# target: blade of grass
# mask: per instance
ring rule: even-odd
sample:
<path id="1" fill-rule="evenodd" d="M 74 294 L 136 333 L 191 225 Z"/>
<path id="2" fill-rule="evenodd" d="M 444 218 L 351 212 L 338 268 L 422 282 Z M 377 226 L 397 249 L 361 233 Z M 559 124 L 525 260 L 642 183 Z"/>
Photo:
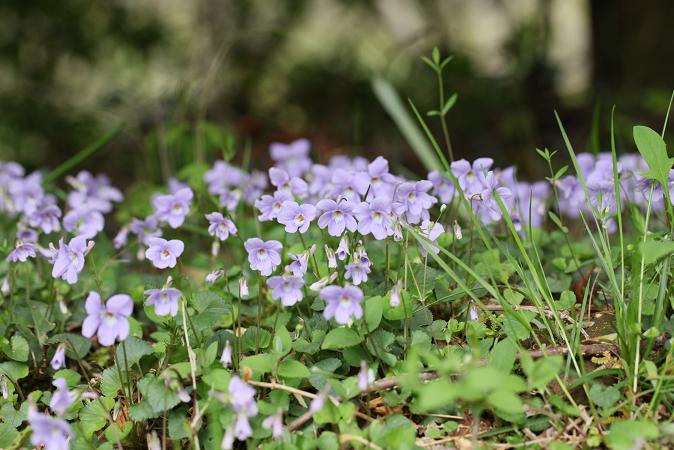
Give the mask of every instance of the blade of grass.
<path id="1" fill-rule="evenodd" d="M 52 182 L 68 172 L 73 168 L 103 148 L 119 134 L 123 128 L 123 124 L 120 124 L 108 132 L 89 146 L 83 149 L 61 164 L 44 177 L 44 183 L 47 184 Z"/>

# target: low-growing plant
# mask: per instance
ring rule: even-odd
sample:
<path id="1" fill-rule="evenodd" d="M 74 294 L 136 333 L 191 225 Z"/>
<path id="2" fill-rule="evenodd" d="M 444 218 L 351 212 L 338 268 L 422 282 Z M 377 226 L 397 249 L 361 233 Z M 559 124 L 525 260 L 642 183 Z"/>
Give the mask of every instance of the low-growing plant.
<path id="1" fill-rule="evenodd" d="M 114 136 L 114 132 L 53 171 L 28 173 L 16 162 L 0 162 L 1 287 L 0 448 L 199 448 L 396 449 L 495 446 L 557 448 L 588 447 L 639 448 L 647 442 L 665 443 L 672 434 L 672 310 L 671 273 L 674 171 L 664 141 L 667 119 L 660 134 L 642 125 L 634 128 L 635 153 L 618 154 L 613 137 L 609 153 L 576 153 L 559 123 L 576 175 L 554 164 L 555 151 L 537 150 L 550 170 L 549 178 L 532 183 L 518 180 L 515 168 L 497 169 L 489 157 L 466 162 L 451 146 L 446 118 L 457 100 L 456 94 L 445 99 L 443 72 L 449 64 L 436 50 L 426 62 L 438 76 L 440 106 L 426 116 L 439 118 L 443 137 L 437 141 L 417 107 L 410 108 L 429 141 L 420 144 L 418 129 L 388 84 L 378 79 L 374 88 L 432 170 L 424 180 L 396 175 L 386 159 L 336 156 L 323 164 L 312 161 L 309 140 L 270 144 L 271 167 L 266 173 L 249 167 L 248 152 L 237 167 L 234 141 L 215 126 L 197 125 L 224 156 L 209 167 L 201 163 L 202 153 L 161 187 L 143 179 L 124 196 L 106 176 L 73 170 Z"/>

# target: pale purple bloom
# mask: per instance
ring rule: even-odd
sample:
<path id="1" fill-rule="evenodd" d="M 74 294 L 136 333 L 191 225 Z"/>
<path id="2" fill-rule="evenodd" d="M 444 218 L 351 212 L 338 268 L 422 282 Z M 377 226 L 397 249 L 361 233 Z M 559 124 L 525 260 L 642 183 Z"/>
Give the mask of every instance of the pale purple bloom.
<path id="1" fill-rule="evenodd" d="M 39 228 L 46 234 L 59 231 L 61 227 L 60 223 L 61 211 L 57 205 L 53 204 L 43 204 L 32 214 L 27 217 L 27 222 L 32 227 Z"/>
<path id="2" fill-rule="evenodd" d="M 286 201 L 292 200 L 292 196 L 290 193 L 283 191 L 277 191 L 272 195 L 265 195 L 255 201 L 255 206 L 261 213 L 258 217 L 260 221 L 268 221 L 277 218 L 282 209 L 282 205 Z"/>
<path id="3" fill-rule="evenodd" d="M 87 316 L 82 325 L 82 336 L 90 338 L 96 334 L 98 338 L 99 343 L 104 346 L 109 346 L 114 344 L 115 340 L 124 341 L 128 336 L 130 328 L 128 318 L 131 314 L 133 310 L 133 301 L 128 295 L 122 294 L 112 295 L 105 304 L 101 301 L 101 297 L 97 292 L 91 291 L 88 296 L 85 305 Z"/>
<path id="4" fill-rule="evenodd" d="M 241 198 L 241 192 L 237 189 L 222 189 L 219 194 L 219 204 L 226 209 L 232 213 L 236 211 L 238 205 Z"/>
<path id="5" fill-rule="evenodd" d="M 297 232 L 304 233 L 308 230 L 312 220 L 316 217 L 316 208 L 312 205 L 307 203 L 300 205 L 293 201 L 286 201 L 283 204 L 277 219 L 279 223 L 285 225 L 286 232 L 293 233 Z"/>
<path id="6" fill-rule="evenodd" d="M 559 197 L 559 206 L 562 213 L 572 218 L 580 217 L 579 216 L 581 212 L 587 210 L 584 191 L 581 183 L 575 176 L 569 175 L 557 181 L 557 186 Z"/>
<path id="7" fill-rule="evenodd" d="M 285 170 L 274 167 L 269 169 L 269 177 L 272 185 L 276 187 L 278 191 L 286 192 L 301 198 L 306 196 L 308 192 L 308 185 L 304 180 L 296 176 L 291 177 Z"/>
<path id="8" fill-rule="evenodd" d="M 244 201 L 248 204 L 253 204 L 263 193 L 267 185 L 267 177 L 265 173 L 255 170 L 246 179 L 243 186 L 243 195 Z"/>
<path id="9" fill-rule="evenodd" d="M 212 194 L 219 194 L 224 188 L 240 186 L 245 181 L 246 175 L 241 169 L 234 167 L 227 163 L 221 160 L 216 161 L 211 169 L 205 173 L 204 180 L 208 185 L 208 191 Z"/>
<path id="10" fill-rule="evenodd" d="M 103 216 L 99 211 L 81 208 L 75 208 L 66 213 L 63 219 L 63 225 L 65 230 L 89 238 L 95 237 L 104 227 L 104 220 Z"/>
<path id="11" fill-rule="evenodd" d="M 361 173 L 342 169 L 338 169 L 333 172 L 331 180 L 332 186 L 333 186 L 331 196 L 335 198 L 349 200 L 357 202 L 364 196 L 367 191 L 369 186 L 368 177 Z"/>
<path id="12" fill-rule="evenodd" d="M 226 368 L 230 367 L 232 363 L 232 348 L 229 340 L 225 341 L 225 345 L 220 359 L 220 363 Z"/>
<path id="13" fill-rule="evenodd" d="M 66 353 L 66 349 L 63 344 L 59 344 L 52 358 L 50 363 L 51 367 L 55 370 L 59 370 L 65 366 Z"/>
<path id="14" fill-rule="evenodd" d="M 264 241 L 258 238 L 251 238 L 246 240 L 244 246 L 248 254 L 248 259 L 251 269 L 259 271 L 264 276 L 269 276 L 281 262 L 281 257 L 280 253 L 282 249 L 282 244 L 276 240 Z"/>
<path id="15" fill-rule="evenodd" d="M 531 227 L 540 227 L 543 223 L 545 219 L 547 211 L 547 202 L 550 192 L 550 187 L 548 183 L 544 182 L 537 182 L 532 184 L 524 182 L 520 182 L 516 184 L 518 205 L 515 215 L 520 219 L 520 223 L 528 224 L 530 216 L 531 218 Z"/>
<path id="16" fill-rule="evenodd" d="M 93 245 L 93 241 L 88 243 L 85 236 L 76 236 L 66 245 L 62 238 L 59 242 L 59 247 L 54 256 L 52 274 L 53 278 L 61 278 L 70 284 L 75 284 L 78 279 L 78 275 L 84 267 L 84 261 L 85 255 Z"/>
<path id="17" fill-rule="evenodd" d="M 477 321 L 479 318 L 479 316 L 477 308 L 475 305 L 471 304 L 469 310 L 469 316 L 472 321 Z"/>
<path id="18" fill-rule="evenodd" d="M 419 241 L 419 251 L 422 256 L 426 256 L 429 250 L 435 254 L 439 253 L 439 248 L 433 244 L 441 234 L 445 231 L 443 226 L 440 223 L 427 220 L 420 225 L 420 235 L 422 237 Z"/>
<path id="19" fill-rule="evenodd" d="M 117 203 L 123 200 L 122 192 L 112 186 L 108 177 L 102 174 L 95 176 L 86 171 L 81 171 L 75 178 L 67 177 L 67 181 L 75 190 L 70 192 L 68 196 L 68 206 L 73 209 L 80 208 L 95 210 L 106 214 L 112 210 L 112 203 Z"/>
<path id="20" fill-rule="evenodd" d="M 390 293 L 390 306 L 394 308 L 400 305 L 401 298 L 402 284 L 401 279 L 400 281 L 399 279 L 393 287 Z"/>
<path id="21" fill-rule="evenodd" d="M 381 156 L 378 157 L 367 165 L 367 171 L 369 178 L 370 189 L 374 196 L 385 196 L 390 197 L 394 189 L 395 177 L 389 173 L 389 164 L 387 160 Z"/>
<path id="22" fill-rule="evenodd" d="M 138 237 L 139 242 L 148 247 L 150 239 L 162 236 L 162 232 L 159 228 L 159 224 L 157 219 L 155 216 L 151 215 L 142 220 L 134 218 L 129 225 L 129 230 Z"/>
<path id="23" fill-rule="evenodd" d="M 334 285 L 323 288 L 320 292 L 320 296 L 326 303 L 326 307 L 324 311 L 324 316 L 328 321 L 334 317 L 336 322 L 343 325 L 349 323 L 354 319 L 362 318 L 363 312 L 361 305 L 363 298 L 363 294 L 360 288 L 348 284 L 343 287 Z"/>
<path id="24" fill-rule="evenodd" d="M 205 278 L 205 282 L 209 283 L 213 283 L 224 276 L 225 272 L 221 269 L 210 272 L 210 273 L 207 274 Z"/>
<path id="25" fill-rule="evenodd" d="M 272 437 L 276 439 L 282 436 L 283 432 L 283 413 L 280 408 L 275 414 L 269 416 L 263 420 L 262 424 L 263 428 L 272 430 Z"/>
<path id="26" fill-rule="evenodd" d="M 288 144 L 278 143 L 272 143 L 270 146 L 270 157 L 276 162 L 276 166 L 286 171 L 289 175 L 299 177 L 311 167 L 311 161 L 309 157 L 310 145 L 308 139 L 299 139 Z"/>
<path id="27" fill-rule="evenodd" d="M 68 387 L 65 378 L 58 378 L 51 383 L 58 389 L 53 394 L 49 405 L 51 410 L 62 416 L 71 405 L 75 398 L 74 393 L 68 390 Z"/>
<path id="28" fill-rule="evenodd" d="M 313 414 L 315 414 L 322 410 L 325 404 L 325 400 L 327 399 L 330 390 L 330 386 L 326 384 L 319 392 L 315 398 L 310 402 L 309 411 Z"/>
<path id="29" fill-rule="evenodd" d="M 74 436 L 71 428 L 67 421 L 61 419 L 49 417 L 51 416 L 36 411 L 34 406 L 29 408 L 28 417 L 29 424 L 32 430 L 31 439 L 31 444 L 36 447 L 40 446 L 44 446 L 44 450 L 69 450 L 69 442 Z"/>
<path id="30" fill-rule="evenodd" d="M 337 249 L 335 253 L 337 257 L 340 261 L 344 261 L 346 258 L 350 253 L 348 241 L 348 240 L 345 236 L 340 239 L 340 242 Z"/>
<path id="31" fill-rule="evenodd" d="M 333 269 L 337 268 L 337 262 L 335 253 L 326 243 L 324 246 L 324 250 L 328 263 L 328 267 L 329 269 Z"/>
<path id="32" fill-rule="evenodd" d="M 433 187 L 432 182 L 425 180 L 414 182 L 404 182 L 397 186 L 396 193 L 396 201 L 394 204 L 394 211 L 400 216 L 405 215 L 407 222 L 411 224 L 416 224 L 423 220 L 427 220 L 429 215 L 428 211 L 438 199 L 426 193 Z"/>
<path id="33" fill-rule="evenodd" d="M 43 202 L 44 194 L 42 186 L 42 175 L 38 172 L 34 172 L 24 178 L 18 178 L 12 179 L 9 183 L 9 190 L 14 211 L 23 213 L 28 216 L 33 214 Z"/>
<path id="34" fill-rule="evenodd" d="M 369 262 L 356 261 L 346 265 L 345 279 L 351 279 L 354 285 L 358 285 L 367 281 L 368 279 L 368 275 L 371 271 Z"/>
<path id="35" fill-rule="evenodd" d="M 481 177 L 478 175 L 484 175 L 491 167 L 493 163 L 493 159 L 489 158 L 479 158 L 474 161 L 472 165 L 464 159 L 456 161 L 451 164 L 451 169 L 466 197 L 469 199 L 474 196 L 480 194 L 484 188 Z"/>
<path id="36" fill-rule="evenodd" d="M 361 363 L 361 367 L 357 377 L 357 384 L 359 389 L 363 392 L 367 390 L 369 386 L 374 382 L 375 378 L 373 369 L 368 368 L 367 362 L 363 360 Z"/>
<path id="37" fill-rule="evenodd" d="M 252 387 L 242 380 L 237 375 L 233 375 L 229 383 L 228 390 L 230 397 L 230 401 L 232 409 L 235 414 L 234 436 L 242 442 L 252 435 L 252 430 L 247 418 L 257 415 L 258 411 L 257 405 L 255 401 L 255 391 Z"/>
<path id="38" fill-rule="evenodd" d="M 24 242 L 37 243 L 39 237 L 38 232 L 32 229 L 28 228 L 24 228 L 18 227 L 16 234 L 16 239 Z"/>
<path id="39" fill-rule="evenodd" d="M 280 300 L 283 306 L 292 306 L 302 300 L 303 296 L 302 289 L 304 283 L 301 277 L 290 275 L 285 275 L 281 276 L 274 276 L 267 279 L 266 283 L 272 290 L 272 299 L 276 300 Z"/>
<path id="40" fill-rule="evenodd" d="M 485 224 L 499 220 L 502 216 L 501 210 L 494 194 L 495 192 L 505 202 L 512 196 L 510 190 L 504 187 L 498 187 L 494 174 L 491 170 L 484 178 L 484 188 L 479 197 L 473 204 L 477 214 Z"/>
<path id="41" fill-rule="evenodd" d="M 380 240 L 384 239 L 393 233 L 390 201 L 384 198 L 377 198 L 368 203 L 362 202 L 354 208 L 354 213 L 358 221 L 358 231 L 364 236 L 371 233 L 375 239 Z"/>
<path id="42" fill-rule="evenodd" d="M 316 246 L 312 245 L 310 249 L 303 252 L 299 254 L 295 254 L 289 253 L 288 255 L 292 261 L 286 268 L 286 270 L 291 272 L 294 275 L 298 277 L 303 277 L 307 271 L 308 267 L 308 263 L 310 256 L 316 251 Z"/>
<path id="43" fill-rule="evenodd" d="M 441 202 L 445 204 L 449 204 L 452 200 L 454 196 L 455 192 L 455 188 L 451 180 L 447 177 L 437 171 L 431 171 L 428 176 L 429 181 L 433 184 L 433 194 L 438 197 Z"/>
<path id="44" fill-rule="evenodd" d="M 208 231 L 210 235 L 216 237 L 222 241 L 226 240 L 230 234 L 235 235 L 237 234 L 237 229 L 233 221 L 225 217 L 220 212 L 213 212 L 205 216 L 209 223 Z"/>
<path id="45" fill-rule="evenodd" d="M 159 195 L 153 198 L 153 204 L 156 216 L 161 222 L 168 222 L 169 226 L 175 229 L 182 225 L 189 211 L 193 196 L 192 190 L 188 187 L 179 190 L 173 194 Z"/>
<path id="46" fill-rule="evenodd" d="M 154 289 L 145 290 L 144 294 L 149 296 L 146 301 L 146 305 L 154 305 L 155 309 L 155 313 L 159 316 L 165 316 L 170 315 L 175 317 L 178 312 L 178 300 L 182 294 L 180 290 L 168 287 L 170 288 Z"/>
<path id="47" fill-rule="evenodd" d="M 239 297 L 244 298 L 242 297 L 247 297 L 249 294 L 249 290 L 247 281 L 244 277 L 240 277 L 242 278 L 239 278 Z"/>
<path id="48" fill-rule="evenodd" d="M 357 227 L 357 223 L 353 214 L 354 204 L 349 201 L 343 201 L 339 202 L 329 199 L 323 199 L 316 204 L 317 209 L 322 211 L 317 223 L 320 229 L 325 229 L 327 226 L 328 232 L 331 236 L 341 236 L 345 229 L 347 229 L 352 232 L 356 231 Z"/>
<path id="49" fill-rule="evenodd" d="M 162 238 L 152 238 L 148 240 L 149 242 L 149 247 L 145 253 L 146 257 L 151 261 L 156 268 L 162 269 L 175 267 L 178 257 L 184 252 L 184 243 L 179 240 L 172 240 L 168 241 Z"/>
<path id="50" fill-rule="evenodd" d="M 127 244 L 128 240 L 129 228 L 128 226 L 123 226 L 115 236 L 113 240 L 113 244 L 115 248 L 115 249 L 119 249 L 123 247 Z"/>
<path id="51" fill-rule="evenodd" d="M 307 175 L 307 180 L 309 184 L 309 193 L 316 198 L 323 198 L 326 194 L 332 190 L 331 177 L 332 174 L 330 168 L 320 164 L 314 164 L 311 168 L 310 172 Z"/>
<path id="52" fill-rule="evenodd" d="M 13 262 L 18 262 L 16 261 L 25 262 L 29 258 L 36 258 L 38 248 L 34 243 L 30 242 L 26 242 L 19 240 L 16 243 L 15 247 L 10 253 L 7 258 L 8 261 Z"/>

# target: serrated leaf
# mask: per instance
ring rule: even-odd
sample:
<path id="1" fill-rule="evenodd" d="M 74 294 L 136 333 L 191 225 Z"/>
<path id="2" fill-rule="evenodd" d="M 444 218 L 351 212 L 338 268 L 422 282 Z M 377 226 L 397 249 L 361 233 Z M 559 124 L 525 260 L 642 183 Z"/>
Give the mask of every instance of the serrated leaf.
<path id="1" fill-rule="evenodd" d="M 118 345 L 116 351 L 117 361 L 124 367 L 128 366 L 129 370 L 134 364 L 138 363 L 143 356 L 154 353 L 152 346 L 148 343 L 138 338 L 130 336 L 124 341 Z M 124 351 L 124 346 L 126 349 L 126 357 Z"/>
<path id="2" fill-rule="evenodd" d="M 649 265 L 654 263 L 661 259 L 674 253 L 674 241 L 668 240 L 656 240 L 650 239 L 640 245 L 641 251 L 644 258 L 644 264 Z"/>

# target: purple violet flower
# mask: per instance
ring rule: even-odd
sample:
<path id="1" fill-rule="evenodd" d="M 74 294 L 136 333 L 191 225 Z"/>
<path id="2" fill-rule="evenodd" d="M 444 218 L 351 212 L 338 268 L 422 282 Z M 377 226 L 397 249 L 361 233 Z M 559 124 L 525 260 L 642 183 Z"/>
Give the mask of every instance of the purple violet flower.
<path id="1" fill-rule="evenodd" d="M 75 208 L 66 213 L 63 219 L 63 225 L 65 230 L 89 238 L 95 237 L 104 227 L 104 220 L 103 216 L 99 211 L 82 208 Z"/>
<path id="2" fill-rule="evenodd" d="M 349 323 L 354 319 L 362 318 L 363 312 L 361 305 L 363 298 L 363 294 L 360 288 L 348 284 L 343 287 L 332 285 L 321 289 L 320 296 L 326 303 L 326 307 L 324 311 L 324 316 L 328 321 L 334 317 L 337 324 L 345 325 Z"/>
<path id="3" fill-rule="evenodd" d="M 337 249 L 336 249 L 335 253 L 337 257 L 340 261 L 344 261 L 346 258 L 350 253 L 348 241 L 348 240 L 345 236 L 340 239 L 340 242 Z"/>
<path id="4" fill-rule="evenodd" d="M 280 253 L 282 249 L 282 244 L 276 240 L 264 241 L 258 238 L 251 238 L 246 240 L 244 246 L 248 254 L 248 258 L 251 269 L 259 271 L 264 276 L 269 276 L 281 262 L 281 257 Z"/>
<path id="5" fill-rule="evenodd" d="M 66 349 L 63 344 L 59 344 L 51 360 L 50 364 L 54 371 L 59 370 L 65 366 L 66 353 Z"/>
<path id="6" fill-rule="evenodd" d="M 7 261 L 16 263 L 17 261 L 24 262 L 29 258 L 36 258 L 37 254 L 38 247 L 34 243 L 17 240 L 15 247 L 10 253 L 7 257 Z"/>
<path id="7" fill-rule="evenodd" d="M 428 174 L 428 179 L 433 185 L 433 194 L 438 197 L 441 202 L 445 204 L 449 204 L 452 200 L 454 196 L 455 192 L 455 188 L 451 180 L 447 177 L 437 171 L 433 171 Z"/>
<path id="8" fill-rule="evenodd" d="M 234 436 L 240 441 L 244 441 L 253 434 L 247 418 L 257 415 L 258 411 L 257 405 L 255 401 L 255 389 L 242 380 L 237 375 L 233 375 L 229 383 L 228 390 L 230 397 L 230 401 L 232 409 L 235 414 Z"/>
<path id="9" fill-rule="evenodd" d="M 286 271 L 290 271 L 294 276 L 299 277 L 303 277 L 307 271 L 308 267 L 308 263 L 310 256 L 314 254 L 316 247 L 314 243 L 311 248 L 303 252 L 298 254 L 294 254 L 290 253 L 288 255 L 292 261 L 287 267 L 286 265 Z"/>
<path id="10" fill-rule="evenodd" d="M 105 304 L 101 300 L 100 295 L 96 292 L 90 291 L 85 304 L 87 315 L 82 325 L 82 335 L 87 338 L 90 338 L 97 334 L 99 343 L 104 346 L 109 346 L 114 344 L 115 340 L 122 341 L 127 338 L 130 330 L 128 318 L 131 314 L 133 310 L 133 301 L 128 295 L 122 294 L 112 295 Z"/>
<path id="11" fill-rule="evenodd" d="M 163 222 L 168 222 L 169 226 L 174 229 L 180 227 L 183 223 L 189 211 L 193 196 L 192 190 L 188 187 L 177 190 L 174 194 L 160 195 L 154 197 L 152 202 L 158 219 Z"/>
<path id="12" fill-rule="evenodd" d="M 292 196 L 290 193 L 283 191 L 277 191 L 272 195 L 265 195 L 255 201 L 255 206 L 261 213 L 258 217 L 260 221 L 269 221 L 277 218 L 282 209 L 282 205 L 286 201 L 292 200 Z"/>
<path id="13" fill-rule="evenodd" d="M 263 428 L 272 430 L 272 438 L 276 439 L 282 436 L 283 432 L 283 412 L 280 408 L 275 414 L 269 416 L 263 420 L 262 425 Z"/>
<path id="14" fill-rule="evenodd" d="M 367 281 L 368 279 L 368 275 L 371 271 L 369 262 L 356 261 L 346 265 L 345 279 L 351 279 L 354 285 L 358 285 Z"/>
<path id="15" fill-rule="evenodd" d="M 364 236 L 371 233 L 376 240 L 382 240 L 393 233 L 390 201 L 384 198 L 377 198 L 368 203 L 362 202 L 354 208 L 354 213 L 358 221 L 358 231 Z"/>
<path id="16" fill-rule="evenodd" d="M 93 241 L 87 242 L 86 237 L 82 236 L 76 236 L 66 245 L 62 238 L 59 242 L 59 247 L 54 256 L 52 274 L 53 278 L 61 278 L 70 284 L 75 284 L 78 279 L 78 275 L 84 267 L 84 261 L 85 255 L 93 246 Z"/>
<path id="17" fill-rule="evenodd" d="M 30 226 L 36 228 L 40 228 L 44 233 L 48 234 L 59 231 L 61 227 L 60 223 L 61 211 L 57 205 L 53 204 L 42 204 L 34 213 L 27 217 L 27 221 Z"/>
<path id="18" fill-rule="evenodd" d="M 458 182 L 466 197 L 469 199 L 475 195 L 480 194 L 484 188 L 482 182 L 482 178 L 478 175 L 484 175 L 491 167 L 493 163 L 493 159 L 489 158 L 479 158 L 474 161 L 472 165 L 464 159 L 452 162 L 451 167 L 452 172 L 456 177 Z"/>
<path id="19" fill-rule="evenodd" d="M 49 405 L 51 410 L 55 412 L 60 416 L 64 414 L 74 401 L 75 397 L 74 393 L 68 390 L 68 387 L 65 378 L 58 378 L 53 381 L 53 385 L 58 389 L 53 394 Z"/>
<path id="20" fill-rule="evenodd" d="M 220 212 L 213 212 L 205 216 L 209 223 L 208 231 L 210 235 L 218 238 L 219 240 L 224 241 L 228 238 L 230 234 L 235 235 L 237 234 L 237 229 L 233 221 L 225 217 Z"/>
<path id="21" fill-rule="evenodd" d="M 304 286 L 304 282 L 302 278 L 294 275 L 284 275 L 282 276 L 274 276 L 267 279 L 266 283 L 272 290 L 272 299 L 276 300 L 280 299 L 282 306 L 292 306 L 301 301 L 303 297 L 302 288 Z"/>
<path id="22" fill-rule="evenodd" d="M 484 188 L 476 201 L 472 202 L 477 214 L 485 224 L 497 221 L 502 217 L 501 210 L 497 201 L 494 195 L 495 191 L 505 203 L 512 195 L 510 190 L 504 187 L 499 187 L 493 171 L 489 171 L 484 178 Z"/>
<path id="23" fill-rule="evenodd" d="M 222 354 L 220 359 L 220 363 L 226 368 L 230 367 L 232 364 L 232 348 L 229 340 L 228 339 L 225 343 Z"/>
<path id="24" fill-rule="evenodd" d="M 169 314 L 174 317 L 178 314 L 178 300 L 182 294 L 180 290 L 174 288 L 166 287 L 168 288 L 144 290 L 144 294 L 149 296 L 144 304 L 149 305 L 154 305 L 156 315 L 161 316 L 161 317 L 169 315 Z"/>
<path id="25" fill-rule="evenodd" d="M 146 250 L 145 255 L 153 264 L 157 268 L 162 269 L 175 267 L 178 257 L 184 252 L 184 243 L 179 240 L 172 240 L 168 241 L 162 238 L 149 238 L 149 248 Z"/>
<path id="26" fill-rule="evenodd" d="M 369 184 L 368 177 L 354 171 L 341 169 L 337 169 L 332 173 L 331 182 L 333 187 L 331 196 L 335 198 L 348 200 L 356 202 L 360 201 L 362 196 L 368 191 Z"/>
<path id="27" fill-rule="evenodd" d="M 432 182 L 425 180 L 414 182 L 404 182 L 397 186 L 396 193 L 396 201 L 394 204 L 394 209 L 397 215 L 401 216 L 405 215 L 407 222 L 411 224 L 416 224 L 429 218 L 428 210 L 437 202 L 437 199 L 427 193 L 433 186 Z"/>
<path id="28" fill-rule="evenodd" d="M 366 391 L 371 384 L 375 381 L 375 377 L 373 369 L 369 368 L 366 361 L 362 360 L 361 363 L 361 367 L 357 377 L 357 385 L 361 392 Z"/>
<path id="29" fill-rule="evenodd" d="M 285 225 L 286 232 L 291 233 L 298 232 L 303 234 L 307 231 L 312 221 L 316 216 L 316 208 L 312 205 L 307 203 L 300 205 L 293 201 L 286 201 L 283 204 L 277 219 L 279 223 Z"/>
<path id="30" fill-rule="evenodd" d="M 270 146 L 270 157 L 276 162 L 276 166 L 286 171 L 291 176 L 302 176 L 311 166 L 311 160 L 308 155 L 310 150 L 310 142 L 306 139 L 299 139 L 288 144 L 278 143 L 272 143 Z"/>
<path id="31" fill-rule="evenodd" d="M 422 256 L 426 256 L 429 250 L 435 254 L 439 253 L 439 248 L 433 244 L 441 234 L 445 232 L 443 225 L 437 222 L 432 222 L 429 220 L 425 220 L 420 227 L 420 234 L 423 238 L 419 240 L 419 251 Z"/>
<path id="32" fill-rule="evenodd" d="M 354 204 L 349 201 L 343 201 L 339 202 L 329 199 L 323 199 L 316 204 L 317 209 L 322 211 L 317 223 L 320 229 L 328 228 L 328 233 L 332 236 L 341 236 L 345 229 L 347 229 L 352 232 L 356 231 L 358 225 L 353 214 Z"/>
<path id="33" fill-rule="evenodd" d="M 44 450 L 68 450 L 70 441 L 74 435 L 70 426 L 67 421 L 57 418 L 53 418 L 46 414 L 39 413 L 34 406 L 29 408 L 28 417 L 29 424 L 32 430 L 31 439 L 31 444 L 36 447 L 43 446 Z"/>
<path id="34" fill-rule="evenodd" d="M 102 174 L 94 176 L 89 171 L 81 171 L 75 178 L 71 177 L 67 177 L 67 182 L 75 189 L 69 193 L 67 202 L 69 207 L 73 209 L 82 208 L 98 211 L 102 213 L 109 213 L 112 209 L 112 203 L 117 203 L 123 201 L 123 195 L 118 189 L 112 186 L 108 177 Z"/>
<path id="35" fill-rule="evenodd" d="M 304 180 L 296 176 L 292 177 L 284 170 L 275 167 L 269 168 L 269 177 L 272 185 L 276 187 L 278 191 L 286 192 L 292 195 L 302 198 L 306 196 L 308 192 L 308 185 Z"/>

